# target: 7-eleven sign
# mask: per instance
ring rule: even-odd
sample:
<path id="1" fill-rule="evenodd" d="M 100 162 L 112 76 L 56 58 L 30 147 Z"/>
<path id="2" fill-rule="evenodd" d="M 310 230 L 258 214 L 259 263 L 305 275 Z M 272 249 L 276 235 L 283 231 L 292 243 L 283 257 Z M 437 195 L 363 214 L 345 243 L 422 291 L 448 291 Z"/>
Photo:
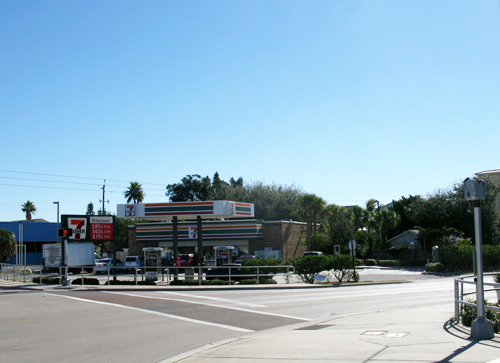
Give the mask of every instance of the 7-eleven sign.
<path id="1" fill-rule="evenodd" d="M 68 228 L 71 228 L 73 231 L 73 236 L 68 238 L 75 240 L 84 240 L 86 239 L 87 227 L 87 218 L 68 218 L 67 220 Z"/>

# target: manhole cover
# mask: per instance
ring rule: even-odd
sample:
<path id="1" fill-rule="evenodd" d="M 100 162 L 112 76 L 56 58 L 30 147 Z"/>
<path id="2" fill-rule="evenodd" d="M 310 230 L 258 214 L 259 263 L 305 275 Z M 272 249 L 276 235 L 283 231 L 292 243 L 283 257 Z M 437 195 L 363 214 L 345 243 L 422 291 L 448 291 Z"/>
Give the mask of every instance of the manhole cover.
<path id="1" fill-rule="evenodd" d="M 376 336 L 383 335 L 388 331 L 367 331 L 361 334 L 364 335 L 374 335 Z"/>
<path id="2" fill-rule="evenodd" d="M 408 333 L 389 333 L 385 336 L 388 338 L 402 338 L 408 335 Z"/>

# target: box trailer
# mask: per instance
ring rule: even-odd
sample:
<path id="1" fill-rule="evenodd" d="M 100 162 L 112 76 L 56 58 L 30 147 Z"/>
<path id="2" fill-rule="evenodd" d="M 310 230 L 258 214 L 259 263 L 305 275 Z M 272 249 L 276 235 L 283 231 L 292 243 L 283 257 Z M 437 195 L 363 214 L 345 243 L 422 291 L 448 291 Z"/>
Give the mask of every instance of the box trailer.
<path id="1" fill-rule="evenodd" d="M 95 252 L 94 243 L 90 242 L 86 242 L 82 243 L 67 243 L 66 255 L 66 259 L 69 271 L 75 273 L 79 273 L 83 267 L 87 272 L 91 272 L 95 263 Z M 61 243 L 54 243 L 52 244 L 43 244 L 43 263 L 44 269 L 57 269 L 61 264 Z"/>

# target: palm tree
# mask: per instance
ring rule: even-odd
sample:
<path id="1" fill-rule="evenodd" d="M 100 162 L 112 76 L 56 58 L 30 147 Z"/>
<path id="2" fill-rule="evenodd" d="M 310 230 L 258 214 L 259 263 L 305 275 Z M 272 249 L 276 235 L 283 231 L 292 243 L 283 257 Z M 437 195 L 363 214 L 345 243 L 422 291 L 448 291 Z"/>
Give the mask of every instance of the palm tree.
<path id="1" fill-rule="evenodd" d="M 140 183 L 136 182 L 130 182 L 130 186 L 128 188 L 124 193 L 124 195 L 127 199 L 127 203 L 129 203 L 133 200 L 133 203 L 140 203 L 144 200 L 145 194 Z"/>
<path id="2" fill-rule="evenodd" d="M 36 208 L 34 204 L 28 200 L 27 202 L 21 205 L 23 213 L 25 211 L 27 223 L 28 222 L 30 222 L 32 218 L 32 213 L 33 215 L 36 211 Z"/>
<path id="3" fill-rule="evenodd" d="M 307 234 L 306 238 L 307 248 L 309 251 L 310 243 L 311 232 L 315 232 L 317 228 L 317 221 L 325 207 L 326 203 L 322 198 L 317 196 L 314 194 L 303 194 L 298 201 L 298 210 L 302 217 L 306 219 L 307 225 Z"/>

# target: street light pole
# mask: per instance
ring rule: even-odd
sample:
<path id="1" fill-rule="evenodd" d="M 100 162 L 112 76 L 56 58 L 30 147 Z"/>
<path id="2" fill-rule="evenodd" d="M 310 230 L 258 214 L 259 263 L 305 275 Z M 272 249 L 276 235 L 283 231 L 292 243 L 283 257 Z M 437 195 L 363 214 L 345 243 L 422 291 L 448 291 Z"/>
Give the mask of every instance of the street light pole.
<path id="1" fill-rule="evenodd" d="M 57 226 L 56 237 L 56 241 L 59 242 L 59 201 L 54 202 L 52 203 L 57 205 Z"/>

